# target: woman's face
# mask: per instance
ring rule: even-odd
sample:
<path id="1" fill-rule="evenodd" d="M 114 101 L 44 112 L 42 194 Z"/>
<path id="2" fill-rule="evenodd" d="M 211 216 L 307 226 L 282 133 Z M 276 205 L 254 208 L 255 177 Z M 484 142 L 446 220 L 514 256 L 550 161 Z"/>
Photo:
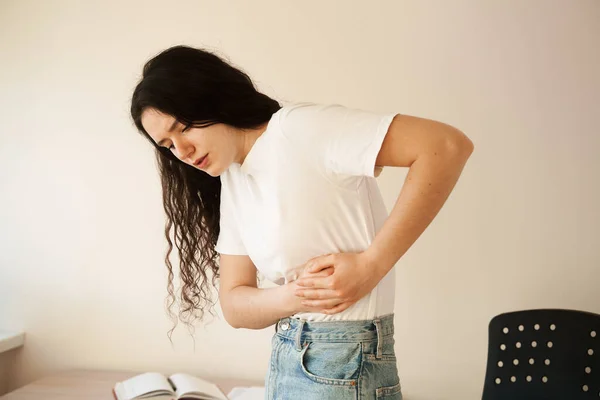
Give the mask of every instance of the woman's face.
<path id="1" fill-rule="evenodd" d="M 237 137 L 232 127 L 222 123 L 218 123 L 211 126 L 202 128 L 186 127 L 171 116 L 152 108 L 148 108 L 142 113 L 141 120 L 143 126 L 155 143 L 169 150 L 181 161 L 205 172 L 214 177 L 221 175 L 237 159 Z"/>

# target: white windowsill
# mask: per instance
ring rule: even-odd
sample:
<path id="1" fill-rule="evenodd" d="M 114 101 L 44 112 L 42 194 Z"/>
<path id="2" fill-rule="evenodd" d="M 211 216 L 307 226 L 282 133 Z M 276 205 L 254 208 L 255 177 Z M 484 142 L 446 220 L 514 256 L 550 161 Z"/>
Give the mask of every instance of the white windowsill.
<path id="1" fill-rule="evenodd" d="M 21 332 L 12 332 L 0 331 L 0 353 L 6 352 L 15 348 L 22 346 L 24 342 L 25 333 Z"/>

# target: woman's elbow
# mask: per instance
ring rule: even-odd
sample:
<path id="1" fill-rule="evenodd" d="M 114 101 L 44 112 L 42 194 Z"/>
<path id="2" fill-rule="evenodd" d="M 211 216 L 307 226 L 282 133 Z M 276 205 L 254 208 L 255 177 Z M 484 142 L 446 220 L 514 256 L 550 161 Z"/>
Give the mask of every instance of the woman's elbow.
<path id="1" fill-rule="evenodd" d="M 219 300 L 221 307 L 222 313 L 225 320 L 232 328 L 237 329 L 241 328 L 239 321 L 235 318 L 236 314 L 233 309 L 229 301 L 228 300 L 228 296 L 221 294 Z"/>
<path id="2" fill-rule="evenodd" d="M 474 150 L 474 144 L 470 138 L 460 130 L 453 128 L 452 134 L 448 135 L 446 142 L 446 149 L 448 153 L 460 158 L 468 159 Z"/>
<path id="3" fill-rule="evenodd" d="M 231 313 L 227 314 L 224 312 L 223 314 L 226 321 L 231 327 L 235 329 L 239 329 L 243 327 L 239 324 L 239 322 Z"/>

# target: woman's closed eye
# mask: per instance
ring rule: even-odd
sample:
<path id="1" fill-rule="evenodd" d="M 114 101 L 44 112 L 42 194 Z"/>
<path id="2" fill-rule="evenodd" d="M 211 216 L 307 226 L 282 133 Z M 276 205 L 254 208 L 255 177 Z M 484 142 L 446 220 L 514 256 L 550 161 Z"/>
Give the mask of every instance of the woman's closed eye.
<path id="1" fill-rule="evenodd" d="M 183 133 L 190 128 L 190 126 L 192 125 L 189 124 L 185 125 L 181 132 L 182 133 Z M 168 147 L 164 147 L 170 150 L 174 150 L 174 144 L 172 144 Z"/>

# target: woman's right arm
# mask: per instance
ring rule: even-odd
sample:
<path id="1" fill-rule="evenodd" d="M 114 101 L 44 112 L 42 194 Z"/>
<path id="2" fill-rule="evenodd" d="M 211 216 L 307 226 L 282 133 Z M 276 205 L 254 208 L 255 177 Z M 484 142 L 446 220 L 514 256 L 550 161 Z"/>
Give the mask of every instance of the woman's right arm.
<path id="1" fill-rule="evenodd" d="M 271 288 L 257 288 L 257 271 L 255 266 L 247 255 L 234 255 L 220 254 L 220 273 L 219 298 L 225 319 L 233 328 L 263 329 L 275 324 L 281 318 L 288 317 L 298 312 L 319 312 L 322 308 L 311 308 L 301 304 L 302 298 L 294 294 L 296 287 L 294 282 Z M 331 275 L 331 271 L 324 270 L 323 276 Z"/>

